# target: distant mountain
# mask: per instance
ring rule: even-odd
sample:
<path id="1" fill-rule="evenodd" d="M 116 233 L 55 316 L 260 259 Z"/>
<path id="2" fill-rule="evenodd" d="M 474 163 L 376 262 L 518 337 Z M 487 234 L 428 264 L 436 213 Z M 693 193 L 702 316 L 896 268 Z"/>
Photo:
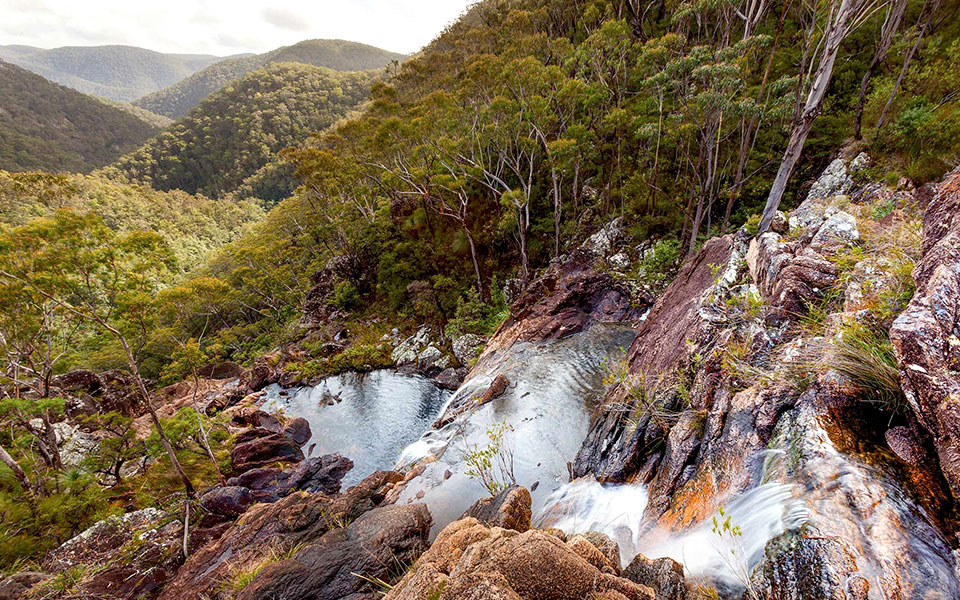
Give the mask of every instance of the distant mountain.
<path id="1" fill-rule="evenodd" d="M 57 172 L 86 172 L 114 161 L 119 156 L 137 147 L 158 132 L 159 128 L 132 114 L 71 89 L 51 82 L 38 75 L 0 60 L 0 169 L 9 171 L 42 170 Z"/>
<path id="2" fill-rule="evenodd" d="M 116 100 L 128 102 L 169 86 L 212 64 L 221 61 L 223 57 L 208 55 L 166 54 L 135 47 L 117 45 L 84 47 L 76 46 L 47 49 L 19 45 L 15 46 L 0 46 L 0 59 L 17 65 L 53 81 L 85 93 Z"/>
<path id="3" fill-rule="evenodd" d="M 330 69 L 297 63 L 275 63 L 255 71 L 210 96 L 171 127 L 100 173 L 113 179 L 147 184 L 159 190 L 179 189 L 191 193 L 199 192 L 212 197 L 221 197 L 234 191 L 256 174 L 246 185 L 260 199 L 274 200 L 284 197 L 292 191 L 293 178 L 282 169 L 268 167 L 278 151 L 302 141 L 312 133 L 326 128 L 343 117 L 367 98 L 374 75 L 368 72 L 341 73 Z"/>
<path id="4" fill-rule="evenodd" d="M 270 63 L 293 62 L 328 68 L 339 71 L 362 71 L 382 68 L 394 61 L 406 59 L 405 55 L 389 52 L 369 45 L 340 40 L 308 40 L 291 46 L 279 48 L 264 54 L 227 59 L 212 65 L 165 89 L 137 100 L 134 104 L 158 114 L 176 118 L 182 117 L 191 109 L 212 93 L 252 71 Z"/>

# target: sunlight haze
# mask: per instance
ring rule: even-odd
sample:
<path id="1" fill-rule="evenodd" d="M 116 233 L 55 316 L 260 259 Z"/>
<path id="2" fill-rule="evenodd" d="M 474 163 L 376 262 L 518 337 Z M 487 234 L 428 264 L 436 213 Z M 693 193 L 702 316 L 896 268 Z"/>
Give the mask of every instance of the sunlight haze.
<path id="1" fill-rule="evenodd" d="M 65 0 L 0 0 L 0 45 L 20 44 L 50 48 L 62 46 L 125 45 L 138 46 L 161 52 L 227 55 L 242 53 L 259 53 L 312 38 L 347 39 L 402 53 L 413 53 L 429 42 L 448 24 L 458 17 L 468 4 L 468 0 L 367 0 L 298 2 L 290 0 L 218 0 L 151 2 L 134 2 L 111 0 L 91 0 L 80 2 Z"/>

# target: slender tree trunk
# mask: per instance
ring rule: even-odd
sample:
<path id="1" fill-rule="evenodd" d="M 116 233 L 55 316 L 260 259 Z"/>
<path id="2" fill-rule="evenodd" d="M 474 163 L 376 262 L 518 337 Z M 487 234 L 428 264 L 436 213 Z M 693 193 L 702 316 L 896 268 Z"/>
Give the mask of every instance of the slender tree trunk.
<path id="1" fill-rule="evenodd" d="M 183 469 L 169 440 L 161 424 L 152 402 L 151 398 L 128 343 L 122 336 L 115 333 L 124 349 L 128 361 L 128 365 L 135 379 L 142 398 L 147 408 L 158 435 L 175 471 L 183 484 L 188 497 L 192 497 L 194 493 L 194 488 L 190 479 Z"/>
<path id="2" fill-rule="evenodd" d="M 195 369 L 193 372 L 194 384 L 194 388 L 192 396 L 192 405 L 196 414 L 203 444 L 206 453 L 213 465 L 217 474 L 219 480 L 221 484 L 225 484 L 225 479 L 221 471 L 216 458 L 209 444 L 208 435 L 203 422 L 202 414 L 197 403 L 197 393 L 199 386 L 199 377 Z"/>
<path id="3" fill-rule="evenodd" d="M 907 4 L 907 0 L 898 0 L 896 4 L 890 5 L 884 23 L 879 44 L 861 82 L 857 107 L 855 115 L 854 132 L 854 138 L 858 140 L 862 139 L 862 120 L 869 83 L 875 71 L 884 60 L 894 40 L 895 34 L 899 29 Z"/>
<path id="4" fill-rule="evenodd" d="M 477 251 L 474 239 L 468 227 L 464 223 L 463 229 L 468 241 L 471 255 L 471 259 L 476 279 L 478 292 L 482 298 L 484 291 L 482 278 L 477 255 Z"/>
<path id="5" fill-rule="evenodd" d="M 857 0 L 841 0 L 837 13 L 830 18 L 830 25 L 825 34 L 825 39 L 818 68 L 814 74 L 810 90 L 799 120 L 794 127 L 767 201 L 759 228 L 759 233 L 765 233 L 772 223 L 778 209 L 791 174 L 800 157 L 806 140 L 816 119 L 822 111 L 824 98 L 831 79 L 840 44 L 849 32 L 849 28 L 858 6 Z"/>
<path id="6" fill-rule="evenodd" d="M 0 446 L 0 460 L 12 470 L 16 478 L 20 481 L 21 485 L 25 491 L 30 492 L 32 489 L 30 482 L 25 473 L 16 461 L 6 450 L 3 446 Z"/>
<path id="7" fill-rule="evenodd" d="M 887 114 L 909 70 L 910 64 L 932 22 L 933 17 L 936 13 L 940 5 L 940 0 L 934 0 L 932 7 L 929 3 L 925 6 L 926 16 L 926 20 L 920 29 L 915 42 L 906 55 L 900 72 L 892 90 L 877 121 L 876 128 L 879 130 L 883 128 Z M 919 19 L 923 20 L 923 14 Z"/>

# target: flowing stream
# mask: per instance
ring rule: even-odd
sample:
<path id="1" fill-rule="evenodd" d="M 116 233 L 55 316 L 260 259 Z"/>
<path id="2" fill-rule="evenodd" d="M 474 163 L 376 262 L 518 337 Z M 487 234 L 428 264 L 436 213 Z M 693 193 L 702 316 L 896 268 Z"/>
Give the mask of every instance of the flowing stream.
<path id="1" fill-rule="evenodd" d="M 437 459 L 427 464 L 423 473 L 409 483 L 398 502 L 423 501 L 428 505 L 434 520 L 433 534 L 457 518 L 477 500 L 488 494 L 479 479 L 468 474 L 470 467 L 465 459 L 469 449 L 486 448 L 490 442 L 488 431 L 504 423 L 513 429 L 506 434 L 505 446 L 513 453 L 513 473 L 517 483 L 531 490 L 534 512 L 538 511 L 552 493 L 569 480 L 567 463 L 574 459 L 588 430 L 590 414 L 603 392 L 604 367 L 608 361 L 620 360 L 635 336 L 634 331 L 624 326 L 594 325 L 586 331 L 560 340 L 538 343 L 520 342 L 484 358 L 475 368 L 472 376 L 450 400 L 444 410 L 453 410 L 483 394 L 497 375 L 504 374 L 511 383 L 503 395 L 480 407 L 469 411 L 441 429 L 430 431 L 403 452 L 400 464 L 409 464 L 430 454 Z"/>
<path id="2" fill-rule="evenodd" d="M 338 453 L 353 460 L 355 466 L 343 479 L 343 488 L 357 483 L 376 470 L 393 468 L 401 450 L 422 435 L 440 413 L 450 394 L 423 377 L 403 375 L 388 369 L 365 374 L 349 373 L 325 379 L 315 386 L 285 389 L 275 384 L 266 388 L 268 401 L 262 406 L 265 411 L 281 409 L 286 416 L 305 418 L 310 423 L 312 438 L 304 445 L 305 453 L 314 456 Z"/>

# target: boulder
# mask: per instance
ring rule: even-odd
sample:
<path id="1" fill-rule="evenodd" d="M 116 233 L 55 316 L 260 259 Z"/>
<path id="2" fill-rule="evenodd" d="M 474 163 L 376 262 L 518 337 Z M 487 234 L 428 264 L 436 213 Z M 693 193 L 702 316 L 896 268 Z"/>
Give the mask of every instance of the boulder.
<path id="1" fill-rule="evenodd" d="M 486 342 L 486 338 L 473 334 L 467 334 L 453 338 L 452 349 L 455 357 L 463 366 L 469 366 L 472 360 L 476 358 L 482 350 Z"/>
<path id="2" fill-rule="evenodd" d="M 307 420 L 301 417 L 297 417 L 286 424 L 283 428 L 282 433 L 289 439 L 299 446 L 303 445 L 310 439 L 312 435 L 309 423 Z"/>
<path id="3" fill-rule="evenodd" d="M 459 388 L 463 381 L 463 377 L 459 370 L 449 367 L 445 369 L 434 378 L 435 383 L 440 387 L 444 389 L 453 391 Z"/>
<path id="4" fill-rule="evenodd" d="M 200 499 L 201 506 L 207 511 L 228 517 L 236 517 L 244 513 L 255 500 L 249 488 L 237 486 L 224 486 L 215 488 L 204 494 Z"/>
<path id="5" fill-rule="evenodd" d="M 623 572 L 623 577 L 640 584 L 645 585 L 653 589 L 657 600 L 686 600 L 686 590 L 684 574 L 682 565 L 669 558 L 663 558 L 651 560 L 639 553 Z"/>
<path id="6" fill-rule="evenodd" d="M 432 331 L 429 326 L 423 325 L 413 335 L 403 340 L 393 351 L 390 358 L 399 366 L 416 365 L 422 352 L 431 344 L 432 335 Z"/>
<path id="7" fill-rule="evenodd" d="M 526 488 L 514 485 L 508 487 L 495 496 L 482 498 L 477 501 L 462 515 L 461 519 L 471 517 L 476 519 L 487 527 L 499 527 L 525 533 L 531 526 L 531 495 Z"/>
<path id="8" fill-rule="evenodd" d="M 374 509 L 362 515 L 343 529 L 330 529 L 318 540 L 296 553 L 292 558 L 268 565 L 256 577 L 238 596 L 236 600 L 269 600 L 282 597 L 287 600 L 374 600 L 379 597 L 378 588 L 369 580 L 374 579 L 389 580 L 396 565 L 410 564 L 426 549 L 432 520 L 426 506 L 422 504 L 390 505 Z"/>
<path id="9" fill-rule="evenodd" d="M 545 532 L 531 530 L 521 533 L 496 527 L 488 528 L 475 519 L 467 518 L 448 525 L 439 535 L 431 547 L 386 596 L 386 600 L 446 600 L 489 597 L 529 600 L 584 600 L 609 591 L 618 593 L 629 600 L 654 600 L 652 589 L 601 571 L 559 539 Z"/>
<path id="10" fill-rule="evenodd" d="M 260 468 L 277 463 L 294 463 L 302 461 L 304 457 L 298 445 L 282 434 L 270 433 L 237 443 L 231 453 L 231 459 L 234 472 L 241 473 L 253 469 Z"/>
<path id="11" fill-rule="evenodd" d="M 43 573 L 26 571 L 13 574 L 0 581 L 0 600 L 19 600 L 23 594 L 35 585 L 51 577 Z"/>
<path id="12" fill-rule="evenodd" d="M 297 490 L 313 493 L 320 492 L 330 495 L 340 492 L 342 478 L 353 468 L 354 464 L 350 459 L 343 457 L 337 454 L 309 458 L 299 463 L 289 474 L 287 481 L 281 488 L 281 495 Z"/>
<path id="13" fill-rule="evenodd" d="M 308 549 L 330 531 L 343 531 L 345 525 L 352 523 L 365 513 L 379 506 L 392 486 L 403 477 L 397 473 L 381 471 L 369 476 L 361 483 L 334 497 L 321 493 L 312 494 L 296 492 L 273 503 L 254 504 L 216 540 L 193 553 L 162 590 L 160 600 L 177 600 L 208 597 L 212 600 L 224 600 L 230 595 L 222 583 L 238 573 L 260 570 L 279 555 L 294 548 Z"/>

